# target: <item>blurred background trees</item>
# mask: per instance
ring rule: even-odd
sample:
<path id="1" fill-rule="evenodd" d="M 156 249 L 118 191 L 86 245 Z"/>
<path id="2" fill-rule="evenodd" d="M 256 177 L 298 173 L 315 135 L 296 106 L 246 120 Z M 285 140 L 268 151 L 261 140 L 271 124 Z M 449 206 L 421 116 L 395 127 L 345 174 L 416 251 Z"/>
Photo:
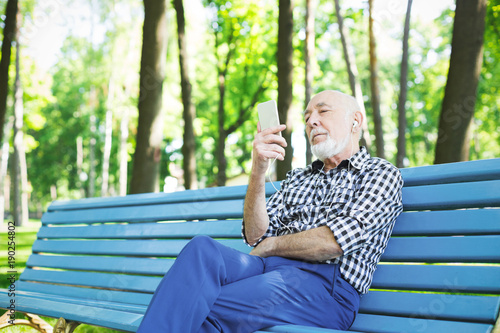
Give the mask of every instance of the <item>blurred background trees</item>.
<path id="1" fill-rule="evenodd" d="M 500 45 L 500 0 L 454 0 L 414 1 L 409 11 L 408 1 L 369 0 L 345 1 L 323 0 L 268 1 L 256 0 L 195 0 L 191 1 L 137 0 L 62 0 L 26 1 L 0 0 L 3 34 L 0 67 L 0 97 L 5 96 L 4 111 L 0 112 L 3 135 L 0 169 L 0 204 L 8 214 L 15 211 L 13 202 L 23 191 L 12 191 L 15 173 L 7 164 L 21 165 L 14 157 L 15 108 L 22 105 L 22 138 L 27 174 L 26 190 L 31 214 L 39 214 L 51 200 L 125 194 L 134 192 L 174 190 L 221 185 L 245 184 L 250 170 L 252 142 L 257 122 L 256 104 L 272 99 L 278 101 L 282 121 L 289 123 L 290 160 L 277 166 L 269 178 L 282 179 L 290 167 L 305 167 L 307 151 L 302 112 L 310 95 L 325 89 L 336 89 L 357 96 L 367 114 L 366 141 L 373 156 L 382 156 L 401 167 L 424 165 L 455 160 L 500 158 Z M 454 78 L 450 58 L 460 57 L 459 51 L 473 51 L 470 42 L 483 50 L 476 58 L 466 58 L 459 67 L 470 66 L 469 77 L 464 82 Z M 468 36 L 454 28 L 465 3 L 479 10 Z M 445 133 L 454 140 L 442 150 L 447 154 L 456 148 L 461 154 L 458 158 L 439 160 L 443 153 L 438 148 Z M 22 93 L 15 99 L 16 69 Z M 18 43 L 12 31 L 18 22 L 20 26 Z M 459 92 L 452 100 L 447 89 Z M 473 76 L 477 81 L 477 89 L 471 85 Z M 150 16 L 144 5 L 153 9 Z M 408 49 L 403 58 L 403 44 Z M 405 20 L 409 25 L 405 35 Z"/>

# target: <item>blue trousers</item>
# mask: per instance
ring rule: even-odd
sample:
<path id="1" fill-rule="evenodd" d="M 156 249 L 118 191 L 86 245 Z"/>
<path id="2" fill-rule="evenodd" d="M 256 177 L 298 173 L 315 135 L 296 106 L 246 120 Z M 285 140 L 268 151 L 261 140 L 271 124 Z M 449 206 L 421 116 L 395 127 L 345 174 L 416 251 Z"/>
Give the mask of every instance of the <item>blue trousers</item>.
<path id="1" fill-rule="evenodd" d="M 346 330 L 350 327 L 357 313 L 359 305 L 359 293 L 341 277 L 337 265 L 315 264 L 278 257 L 263 258 L 246 254 L 225 246 L 207 236 L 197 236 L 186 245 L 169 271 L 164 277 L 156 290 L 138 331 L 144 333 L 223 332 L 233 333 L 252 332 L 262 328 L 276 325 L 295 324 Z"/>

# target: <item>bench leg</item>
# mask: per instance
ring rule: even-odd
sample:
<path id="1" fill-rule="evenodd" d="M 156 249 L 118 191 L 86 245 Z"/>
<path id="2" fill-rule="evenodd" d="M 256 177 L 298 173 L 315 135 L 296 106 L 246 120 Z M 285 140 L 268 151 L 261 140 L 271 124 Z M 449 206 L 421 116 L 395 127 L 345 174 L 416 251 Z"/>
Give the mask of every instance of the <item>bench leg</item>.
<path id="1" fill-rule="evenodd" d="M 54 327 L 54 329 L 53 333 L 73 333 L 73 332 L 80 323 L 75 321 L 66 321 L 63 317 L 59 318 Z"/>
<path id="2" fill-rule="evenodd" d="M 43 333 L 53 333 L 53 329 L 51 325 L 44 321 L 43 319 L 36 315 L 27 313 L 24 315 L 29 319 L 16 319 L 13 324 L 9 323 L 10 316 L 9 315 L 9 310 L 0 317 L 0 329 L 11 326 L 18 325 L 26 325 L 31 327 Z"/>

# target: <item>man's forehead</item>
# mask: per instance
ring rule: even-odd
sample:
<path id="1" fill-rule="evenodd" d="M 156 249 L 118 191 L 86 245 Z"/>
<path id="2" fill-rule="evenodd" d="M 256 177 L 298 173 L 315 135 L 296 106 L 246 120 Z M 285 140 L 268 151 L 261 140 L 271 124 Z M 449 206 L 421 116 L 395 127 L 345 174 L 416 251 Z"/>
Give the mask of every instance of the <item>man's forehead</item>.
<path id="1" fill-rule="evenodd" d="M 303 113 L 306 114 L 312 112 L 313 109 L 318 109 L 325 106 L 331 107 L 335 106 L 331 103 L 329 103 L 323 100 L 319 100 L 321 101 L 316 102 L 316 104 L 312 104 L 312 105 L 310 104 L 315 102 L 313 101 L 311 101 L 306 108 Z"/>

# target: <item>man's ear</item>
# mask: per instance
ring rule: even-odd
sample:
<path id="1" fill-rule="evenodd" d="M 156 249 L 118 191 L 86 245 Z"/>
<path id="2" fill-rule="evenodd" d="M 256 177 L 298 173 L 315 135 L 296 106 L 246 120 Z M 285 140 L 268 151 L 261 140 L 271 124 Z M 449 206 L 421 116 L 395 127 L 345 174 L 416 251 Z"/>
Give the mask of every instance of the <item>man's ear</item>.
<path id="1" fill-rule="evenodd" d="M 364 118 L 362 112 L 360 111 L 356 111 L 354 114 L 353 121 L 353 129 L 352 127 L 353 132 L 357 132 L 361 130 Z M 354 126 L 354 123 L 355 124 L 357 125 Z"/>

